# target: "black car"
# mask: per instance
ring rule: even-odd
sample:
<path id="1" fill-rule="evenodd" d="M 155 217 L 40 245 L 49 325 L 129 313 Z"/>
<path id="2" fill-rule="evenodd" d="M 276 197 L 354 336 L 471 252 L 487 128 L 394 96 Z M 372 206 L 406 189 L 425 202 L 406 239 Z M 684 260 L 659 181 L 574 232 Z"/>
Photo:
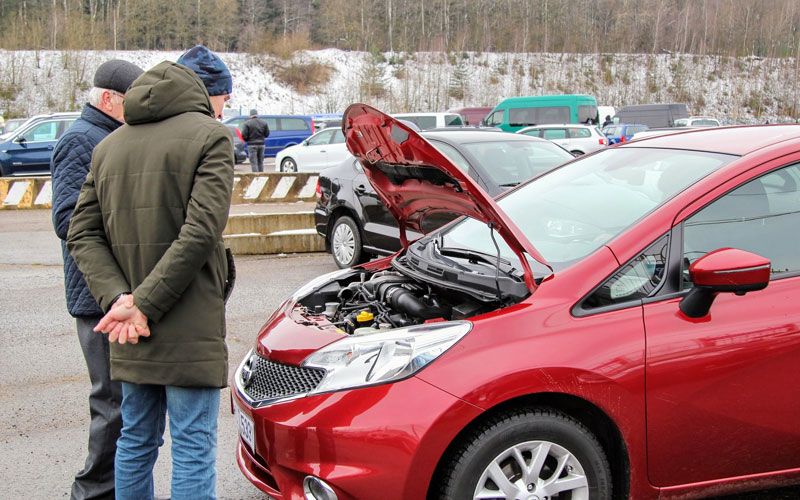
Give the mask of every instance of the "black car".
<path id="1" fill-rule="evenodd" d="M 352 156 L 339 165 L 322 171 L 319 178 L 318 199 L 315 211 L 316 230 L 326 240 L 326 249 L 331 252 L 337 265 L 342 268 L 350 267 L 376 255 L 388 255 L 401 249 L 397 222 L 378 197 L 368 180 L 359 162 Z M 572 155 L 562 148 L 548 141 L 528 136 L 491 131 L 455 130 L 424 131 L 421 135 L 478 183 L 489 195 L 493 197 L 518 184 L 573 159 Z M 426 219 L 426 233 L 454 219 L 454 215 L 443 213 Z M 420 234 L 408 232 L 409 240 L 418 239 Z"/>
<path id="2" fill-rule="evenodd" d="M 229 129 L 232 135 L 233 139 L 234 149 L 235 163 L 238 164 L 242 163 L 248 158 L 248 154 L 246 150 L 246 145 L 243 140 L 241 135 L 241 131 L 234 125 L 226 125 Z"/>

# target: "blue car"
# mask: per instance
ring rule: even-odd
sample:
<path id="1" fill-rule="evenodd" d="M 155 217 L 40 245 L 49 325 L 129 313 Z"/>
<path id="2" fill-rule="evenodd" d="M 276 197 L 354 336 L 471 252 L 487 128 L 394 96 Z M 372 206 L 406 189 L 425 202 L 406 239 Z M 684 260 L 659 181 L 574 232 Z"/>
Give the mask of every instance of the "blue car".
<path id="1" fill-rule="evenodd" d="M 58 113 L 47 115 L 40 115 L 32 118 L 0 142 L 0 175 L 5 176 L 50 175 L 50 163 L 54 147 L 60 137 L 81 114 L 76 112 L 74 113 Z"/>
<path id="2" fill-rule="evenodd" d="M 295 145 L 300 143 L 314 133 L 314 126 L 312 117 L 309 115 L 258 115 L 259 118 L 266 121 L 270 131 L 270 135 L 265 141 L 265 157 L 275 157 L 278 152 L 287 147 Z M 234 117 L 223 121 L 224 124 L 236 126 L 241 130 L 244 122 L 248 120 L 250 116 L 242 115 L 243 116 Z"/>
<path id="3" fill-rule="evenodd" d="M 638 124 L 626 124 L 622 123 L 620 124 L 608 125 L 601 130 L 608 139 L 609 145 L 620 144 L 630 141 L 634 134 L 648 129 L 648 125 Z"/>

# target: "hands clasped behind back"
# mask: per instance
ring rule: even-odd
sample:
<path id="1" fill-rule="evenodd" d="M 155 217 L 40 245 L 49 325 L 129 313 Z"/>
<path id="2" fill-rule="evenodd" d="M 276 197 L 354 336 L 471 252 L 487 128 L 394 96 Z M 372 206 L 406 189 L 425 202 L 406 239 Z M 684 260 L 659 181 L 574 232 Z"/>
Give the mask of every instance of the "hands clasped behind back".
<path id="1" fill-rule="evenodd" d="M 122 345 L 126 343 L 137 344 L 140 337 L 150 337 L 150 330 L 148 326 L 148 319 L 139 309 L 134 302 L 133 295 L 129 294 L 121 295 L 114 303 L 111 308 L 93 330 L 99 333 L 107 333 L 109 342 L 117 342 Z"/>

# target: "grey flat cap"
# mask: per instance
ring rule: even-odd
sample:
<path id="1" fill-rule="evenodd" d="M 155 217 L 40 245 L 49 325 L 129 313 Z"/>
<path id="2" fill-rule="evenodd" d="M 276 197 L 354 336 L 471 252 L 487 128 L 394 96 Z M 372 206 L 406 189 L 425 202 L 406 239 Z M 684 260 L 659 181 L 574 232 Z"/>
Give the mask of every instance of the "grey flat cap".
<path id="1" fill-rule="evenodd" d="M 94 76 L 93 85 L 95 87 L 112 90 L 120 93 L 125 94 L 135 79 L 139 77 L 143 72 L 141 68 L 134 64 L 127 61 L 117 59 L 113 59 L 103 63 L 97 69 Z"/>

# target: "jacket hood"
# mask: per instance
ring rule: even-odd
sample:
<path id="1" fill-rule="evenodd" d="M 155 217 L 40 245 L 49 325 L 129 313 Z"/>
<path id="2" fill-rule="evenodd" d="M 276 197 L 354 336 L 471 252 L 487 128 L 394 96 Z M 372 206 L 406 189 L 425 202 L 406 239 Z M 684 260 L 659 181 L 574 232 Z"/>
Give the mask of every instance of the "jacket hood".
<path id="1" fill-rule="evenodd" d="M 403 123 L 365 104 L 353 104 L 346 109 L 343 119 L 343 129 L 348 150 L 359 159 L 365 173 L 377 194 L 398 222 L 403 249 L 407 248 L 406 228 L 423 233 L 423 219 L 435 212 L 448 212 L 466 216 L 484 222 L 497 230 L 520 259 L 528 286 L 532 291 L 535 287 L 532 272 L 523 254 L 527 254 L 546 265 L 546 261 L 526 238 L 522 232 L 486 192 L 424 138 Z"/>
<path id="2" fill-rule="evenodd" d="M 144 73 L 134 81 L 126 95 L 124 105 L 124 113 L 126 124 L 133 125 L 160 121 L 176 115 L 188 112 L 199 112 L 213 117 L 214 115 L 208 93 L 203 83 L 192 70 L 182 65 L 165 60 Z"/>

